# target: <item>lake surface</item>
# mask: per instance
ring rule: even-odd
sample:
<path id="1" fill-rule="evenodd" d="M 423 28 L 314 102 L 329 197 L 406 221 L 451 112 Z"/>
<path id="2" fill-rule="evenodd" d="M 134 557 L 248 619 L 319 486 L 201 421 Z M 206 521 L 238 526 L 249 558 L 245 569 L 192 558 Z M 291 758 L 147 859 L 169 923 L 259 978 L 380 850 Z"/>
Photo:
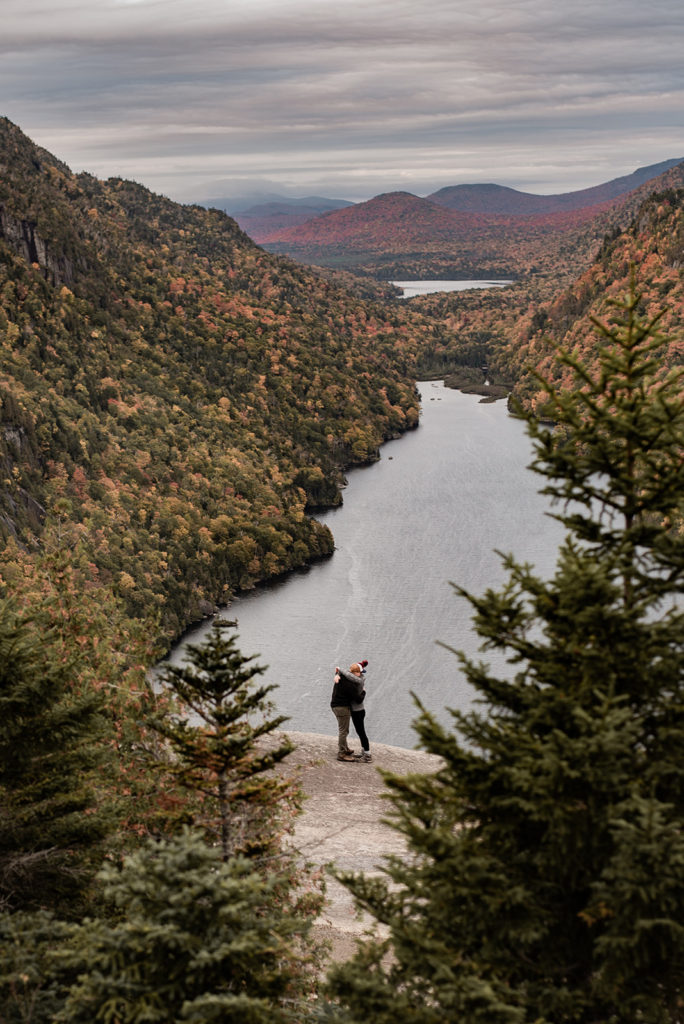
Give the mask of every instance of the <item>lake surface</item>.
<path id="1" fill-rule="evenodd" d="M 512 280 L 461 280 L 457 281 L 395 281 L 389 282 L 404 291 L 401 298 L 409 298 L 436 292 L 445 292 L 492 288 L 500 288 L 512 283 Z"/>
<path id="2" fill-rule="evenodd" d="M 537 493 L 542 479 L 526 469 L 533 452 L 523 424 L 508 415 L 505 402 L 481 403 L 478 398 L 445 388 L 440 381 L 419 384 L 423 403 L 420 428 L 382 447 L 380 462 L 349 472 L 343 506 L 318 517 L 332 529 L 337 547 L 331 559 L 235 600 L 223 614 L 238 620 L 239 645 L 244 655 L 259 654 L 258 662 L 269 667 L 262 680 L 279 686 L 273 695 L 279 711 L 289 716 L 292 731 L 335 733 L 336 727 L 329 703 L 334 667 L 365 658 L 369 660 L 366 688 L 367 729 L 370 740 L 411 748 L 417 740 L 410 724 L 416 715 L 411 690 L 443 721 L 449 721 L 445 707 L 468 708 L 473 696 L 455 657 L 441 643 L 477 656 L 481 639 L 472 630 L 470 604 L 453 593 L 451 580 L 477 595 L 505 580 L 497 549 L 533 564 L 541 576 L 551 576 L 563 528 L 546 514 L 548 501 Z M 199 643 L 210 626 L 206 623 L 186 635 L 184 642 Z M 183 661 L 182 643 L 169 655 L 172 662 Z"/>

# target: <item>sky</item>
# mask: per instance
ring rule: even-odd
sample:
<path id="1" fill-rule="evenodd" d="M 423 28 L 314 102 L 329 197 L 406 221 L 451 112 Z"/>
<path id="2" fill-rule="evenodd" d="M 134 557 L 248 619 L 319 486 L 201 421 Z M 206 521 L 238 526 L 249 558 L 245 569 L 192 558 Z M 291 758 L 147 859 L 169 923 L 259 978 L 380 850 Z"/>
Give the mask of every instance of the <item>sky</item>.
<path id="1" fill-rule="evenodd" d="M 666 159 L 684 157 L 684 2 L 678 0 L 151 0 L 0 0 L 0 113 L 75 171 L 131 179 L 180 202 L 271 193 L 293 196 L 316 195 L 359 201 L 387 191 L 404 190 L 422 196 L 448 185 L 490 182 L 544 195 L 589 187 Z"/>

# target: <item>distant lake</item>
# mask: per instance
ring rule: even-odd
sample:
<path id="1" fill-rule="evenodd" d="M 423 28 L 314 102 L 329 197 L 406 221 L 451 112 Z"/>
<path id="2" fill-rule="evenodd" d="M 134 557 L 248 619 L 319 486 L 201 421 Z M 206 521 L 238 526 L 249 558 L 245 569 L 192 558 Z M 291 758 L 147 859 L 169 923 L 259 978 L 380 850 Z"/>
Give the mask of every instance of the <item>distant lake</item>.
<path id="1" fill-rule="evenodd" d="M 409 298 L 436 292 L 442 292 L 461 291 L 475 289 L 500 288 L 512 283 L 512 280 L 459 280 L 457 281 L 394 281 L 390 283 L 403 290 L 402 298 Z"/>
<path id="2" fill-rule="evenodd" d="M 526 468 L 533 451 L 522 423 L 508 414 L 505 401 L 489 404 L 445 387 L 441 382 L 421 383 L 422 411 L 420 428 L 382 446 L 381 459 L 372 465 L 349 471 L 343 506 L 318 517 L 332 529 L 337 547 L 331 558 L 238 598 L 223 613 L 238 619 L 239 645 L 245 655 L 259 653 L 258 663 L 269 666 L 263 681 L 278 685 L 273 696 L 279 711 L 290 716 L 290 729 L 334 734 L 335 722 L 329 706 L 334 666 L 368 658 L 367 725 L 369 740 L 410 747 L 416 742 L 411 722 L 416 712 L 409 691 L 415 691 L 426 706 L 448 721 L 445 706 L 468 708 L 473 695 L 455 657 L 440 642 L 477 657 L 480 640 L 472 628 L 472 609 L 448 585 L 451 579 L 477 595 L 506 578 L 496 549 L 533 564 L 543 577 L 553 573 L 562 527 L 546 515 L 548 501 L 538 493 L 542 480 Z M 184 642 L 200 643 L 210 624 L 206 622 L 189 633 L 170 655 L 171 662 L 182 662 Z M 484 660 L 497 661 L 489 652 Z"/>

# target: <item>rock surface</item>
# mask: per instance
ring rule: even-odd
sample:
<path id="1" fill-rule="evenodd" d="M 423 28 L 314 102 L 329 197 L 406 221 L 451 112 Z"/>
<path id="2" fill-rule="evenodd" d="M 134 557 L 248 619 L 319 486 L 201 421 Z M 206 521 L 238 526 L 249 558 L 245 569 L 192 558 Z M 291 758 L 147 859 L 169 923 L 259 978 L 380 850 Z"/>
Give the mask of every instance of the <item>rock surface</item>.
<path id="1" fill-rule="evenodd" d="M 305 859 L 318 865 L 333 863 L 342 870 L 360 870 L 367 874 L 377 874 L 385 854 L 402 854 L 404 847 L 403 837 L 382 821 L 390 806 L 382 795 L 385 789 L 379 768 L 399 774 L 434 771 L 438 767 L 439 759 L 425 752 L 378 744 L 372 744 L 372 763 L 336 761 L 337 735 L 287 732 L 296 748 L 284 764 L 290 771 L 296 767 L 307 799 L 295 829 L 294 842 Z M 327 906 L 317 926 L 320 934 L 331 942 L 331 959 L 345 959 L 353 953 L 356 939 L 369 925 L 357 915 L 350 893 L 330 877 L 327 883 Z"/>

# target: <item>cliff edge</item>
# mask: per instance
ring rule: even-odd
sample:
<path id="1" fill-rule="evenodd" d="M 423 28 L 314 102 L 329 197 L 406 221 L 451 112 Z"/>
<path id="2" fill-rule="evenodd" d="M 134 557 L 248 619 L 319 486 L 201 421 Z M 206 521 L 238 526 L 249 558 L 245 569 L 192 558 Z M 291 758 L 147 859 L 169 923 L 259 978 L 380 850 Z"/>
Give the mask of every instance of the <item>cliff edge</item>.
<path id="1" fill-rule="evenodd" d="M 435 771 L 440 759 L 426 752 L 373 743 L 371 747 L 373 763 L 336 761 L 337 735 L 287 732 L 296 748 L 284 764 L 287 769 L 297 771 L 307 798 L 295 829 L 294 842 L 304 858 L 315 864 L 324 865 L 333 862 L 341 870 L 360 870 L 368 874 L 376 874 L 385 855 L 403 853 L 404 837 L 382 822 L 389 808 L 383 794 L 385 787 L 378 769 L 404 774 Z M 368 922 L 357 916 L 350 893 L 330 877 L 327 882 L 327 904 L 315 928 L 331 943 L 331 959 L 344 960 L 354 952 L 356 938 L 368 927 Z M 359 749 L 358 740 L 350 734 L 350 745 Z"/>

